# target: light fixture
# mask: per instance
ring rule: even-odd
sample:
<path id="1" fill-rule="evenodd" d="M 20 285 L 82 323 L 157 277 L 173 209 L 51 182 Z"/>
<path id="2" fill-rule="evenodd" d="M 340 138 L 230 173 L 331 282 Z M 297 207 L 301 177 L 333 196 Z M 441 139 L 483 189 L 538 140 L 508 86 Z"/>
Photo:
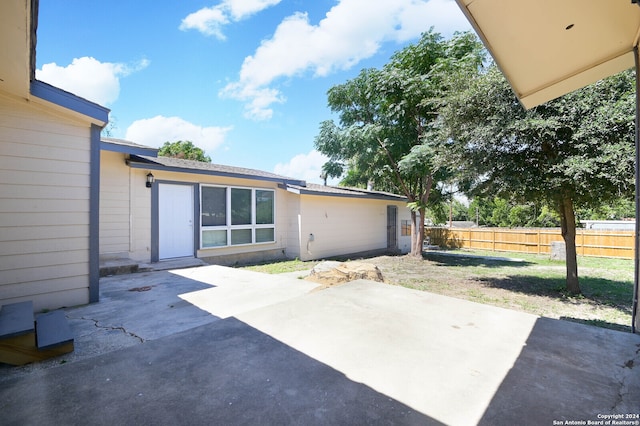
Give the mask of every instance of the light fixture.
<path id="1" fill-rule="evenodd" d="M 152 173 L 149 172 L 146 176 L 146 186 L 147 188 L 151 188 L 153 183 L 155 179 Z"/>

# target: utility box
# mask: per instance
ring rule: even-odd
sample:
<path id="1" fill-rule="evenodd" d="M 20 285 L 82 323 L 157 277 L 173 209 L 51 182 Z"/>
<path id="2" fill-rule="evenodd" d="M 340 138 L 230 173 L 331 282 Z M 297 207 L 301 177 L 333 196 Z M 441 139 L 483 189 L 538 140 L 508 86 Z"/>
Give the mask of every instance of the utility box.
<path id="1" fill-rule="evenodd" d="M 550 258 L 553 260 L 566 260 L 566 247 L 564 242 L 562 241 L 554 241 L 556 242 L 551 242 L 551 249 Z"/>

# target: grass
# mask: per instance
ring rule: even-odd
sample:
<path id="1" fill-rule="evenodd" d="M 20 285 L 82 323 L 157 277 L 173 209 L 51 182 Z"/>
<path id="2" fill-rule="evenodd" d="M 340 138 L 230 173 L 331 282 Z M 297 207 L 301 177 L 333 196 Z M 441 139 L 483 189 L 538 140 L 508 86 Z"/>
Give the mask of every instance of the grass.
<path id="1" fill-rule="evenodd" d="M 573 295 L 567 292 L 565 286 L 565 261 L 550 260 L 548 255 L 460 250 L 442 252 L 427 252 L 422 260 L 406 256 L 383 256 L 358 260 L 373 263 L 382 271 L 386 283 L 429 292 L 526 312 L 541 316 L 562 319 L 626 331 L 630 329 L 634 278 L 632 260 L 583 257 L 578 258 L 578 270 L 582 295 Z M 284 273 L 311 269 L 318 262 L 303 262 L 298 259 L 251 266 L 246 269 L 268 273 Z M 515 258 L 519 261 L 507 260 Z"/>
<path id="2" fill-rule="evenodd" d="M 297 259 L 291 260 L 274 262 L 270 262 L 247 266 L 242 269 L 271 274 L 276 274 L 309 270 L 319 262 L 315 261 L 304 262 Z"/>

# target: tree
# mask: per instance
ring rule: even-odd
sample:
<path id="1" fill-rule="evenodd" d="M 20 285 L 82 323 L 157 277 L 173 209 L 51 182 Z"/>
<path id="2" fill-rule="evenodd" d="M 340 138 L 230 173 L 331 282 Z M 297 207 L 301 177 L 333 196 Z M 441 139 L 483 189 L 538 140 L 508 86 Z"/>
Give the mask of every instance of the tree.
<path id="1" fill-rule="evenodd" d="M 168 142 L 167 140 L 159 150 L 158 155 L 161 156 L 176 158 L 206 162 L 211 162 L 211 158 L 205 154 L 201 148 L 197 147 L 190 141 L 184 141 Z"/>
<path id="2" fill-rule="evenodd" d="M 493 199 L 489 197 L 475 197 L 470 201 L 468 210 L 470 217 L 475 221 L 477 226 L 492 226 L 494 225 L 491 219 L 493 212 L 494 206 Z"/>
<path id="3" fill-rule="evenodd" d="M 113 137 L 114 131 L 118 128 L 117 125 L 117 118 L 114 116 L 110 114 L 109 117 L 109 121 L 106 126 L 102 129 L 101 134 L 102 136 L 107 137 Z"/>
<path id="4" fill-rule="evenodd" d="M 424 218 L 430 195 L 437 181 L 444 178 L 447 170 L 439 165 L 431 141 L 426 138 L 437 117 L 436 111 L 442 94 L 446 89 L 442 83 L 445 69 L 454 67 L 463 60 L 480 67 L 483 57 L 483 50 L 476 38 L 469 33 L 459 34 L 449 41 L 444 41 L 440 35 L 431 30 L 422 36 L 417 44 L 409 46 L 394 54 L 389 63 L 381 69 L 364 69 L 357 77 L 342 84 L 334 86 L 328 91 L 328 104 L 332 111 L 339 114 L 339 124 L 329 120 L 320 124 L 320 131 L 315 140 L 316 149 L 330 158 L 322 171 L 339 178 L 346 170 L 345 184 L 363 186 L 372 181 L 377 189 L 402 193 L 407 197 L 412 219 L 412 233 L 411 254 L 421 256 L 424 237 L 424 223 L 418 223 L 418 218 Z"/>
<path id="5" fill-rule="evenodd" d="M 614 200 L 612 203 L 600 205 L 596 207 L 578 209 L 577 214 L 581 219 L 590 220 L 621 220 L 635 217 L 635 209 L 634 200 L 630 198 L 626 199 L 620 198 L 622 199 Z"/>
<path id="6" fill-rule="evenodd" d="M 573 293 L 580 293 L 575 245 L 576 225 L 575 211 L 577 207 L 599 206 L 633 193 L 634 187 L 634 75 L 630 72 L 624 72 L 527 111 L 522 108 L 502 74 L 493 66 L 487 73 L 478 73 L 475 69 L 453 76 L 461 90 L 450 93 L 441 112 L 442 142 L 454 164 L 462 164 L 467 172 L 465 186 L 471 194 L 495 195 L 524 202 L 539 201 L 554 207 L 560 218 L 562 235 L 566 246 L 566 289 Z"/>

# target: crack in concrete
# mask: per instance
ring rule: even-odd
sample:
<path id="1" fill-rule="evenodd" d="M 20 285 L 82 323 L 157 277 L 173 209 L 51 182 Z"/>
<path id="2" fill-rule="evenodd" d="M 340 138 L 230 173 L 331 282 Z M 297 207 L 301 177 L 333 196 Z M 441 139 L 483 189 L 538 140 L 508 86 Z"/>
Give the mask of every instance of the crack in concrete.
<path id="1" fill-rule="evenodd" d="M 78 319 L 84 320 L 91 321 L 94 323 L 95 327 L 108 330 L 119 330 L 128 335 L 139 340 L 141 343 L 145 343 L 145 339 L 139 336 L 132 332 L 126 330 L 124 327 L 120 326 L 106 326 L 100 325 L 99 320 L 96 320 L 92 318 L 88 318 L 82 317 Z"/>
<path id="2" fill-rule="evenodd" d="M 620 365 L 620 369 L 616 375 L 618 379 L 618 383 L 619 385 L 617 394 L 616 399 L 611 409 L 612 412 L 617 411 L 619 405 L 625 402 L 625 396 L 629 395 L 630 392 L 627 385 L 627 381 L 628 375 L 625 371 L 627 369 L 631 370 L 634 366 L 636 360 L 631 359 Z"/>

